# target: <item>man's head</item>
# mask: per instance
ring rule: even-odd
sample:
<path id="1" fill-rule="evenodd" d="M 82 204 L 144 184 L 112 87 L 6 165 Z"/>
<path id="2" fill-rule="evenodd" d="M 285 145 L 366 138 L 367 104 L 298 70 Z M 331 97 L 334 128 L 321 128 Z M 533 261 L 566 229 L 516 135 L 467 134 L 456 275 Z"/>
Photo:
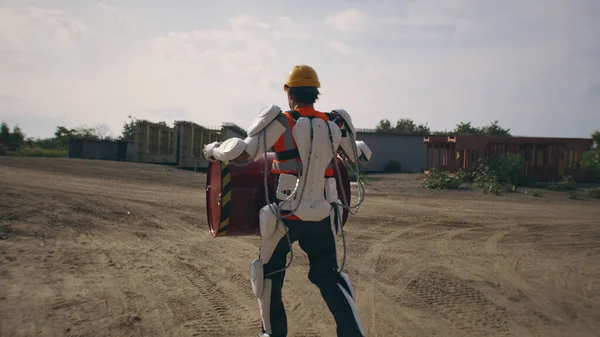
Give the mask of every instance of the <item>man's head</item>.
<path id="1" fill-rule="evenodd" d="M 308 106 L 312 107 L 318 98 L 319 94 L 318 88 L 320 87 L 320 84 L 318 76 L 315 70 L 311 67 L 307 65 L 295 65 L 289 73 L 283 88 L 287 93 L 289 106 L 292 110 L 297 107 Z"/>

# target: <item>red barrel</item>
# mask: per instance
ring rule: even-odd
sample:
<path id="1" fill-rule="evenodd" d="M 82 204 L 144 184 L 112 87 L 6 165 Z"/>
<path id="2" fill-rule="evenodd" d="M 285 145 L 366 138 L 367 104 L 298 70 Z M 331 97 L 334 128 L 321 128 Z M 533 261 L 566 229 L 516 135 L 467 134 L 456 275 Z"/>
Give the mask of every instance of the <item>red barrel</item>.
<path id="1" fill-rule="evenodd" d="M 230 236 L 251 236 L 260 235 L 259 228 L 259 210 L 266 205 L 264 185 L 264 156 L 246 166 L 227 165 L 220 162 L 209 162 L 206 186 L 206 202 L 209 231 L 213 237 Z M 344 188 L 348 206 L 352 197 L 348 172 L 339 156 L 337 160 L 342 180 L 336 179 L 339 199 L 342 199 L 342 188 Z M 268 166 L 268 179 L 269 201 L 275 202 L 275 176 L 271 171 L 272 163 L 275 157 L 275 152 L 268 152 L 267 156 Z M 348 210 L 343 209 L 343 225 L 347 221 Z"/>

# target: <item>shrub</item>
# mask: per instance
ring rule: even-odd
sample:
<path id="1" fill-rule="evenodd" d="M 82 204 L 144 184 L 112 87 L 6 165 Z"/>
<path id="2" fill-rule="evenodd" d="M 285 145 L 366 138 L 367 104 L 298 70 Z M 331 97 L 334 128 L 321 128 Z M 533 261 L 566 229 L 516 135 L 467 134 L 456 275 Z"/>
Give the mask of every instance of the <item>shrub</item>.
<path id="1" fill-rule="evenodd" d="M 395 160 L 390 160 L 389 162 L 384 165 L 384 171 L 387 172 L 393 173 L 397 173 L 401 172 L 401 167 L 402 169 L 401 163 Z"/>
<path id="2" fill-rule="evenodd" d="M 542 196 L 542 192 L 540 190 L 536 190 L 531 194 L 535 197 L 540 197 Z"/>
<path id="3" fill-rule="evenodd" d="M 500 181 L 498 177 L 498 173 L 493 169 L 489 165 L 483 164 L 475 171 L 475 176 L 474 181 L 478 187 L 482 188 L 483 192 L 487 194 L 488 193 L 499 194 L 500 188 Z"/>
<path id="4" fill-rule="evenodd" d="M 596 180 L 600 180 L 600 150 L 595 151 L 587 151 L 582 154 L 581 165 L 582 168 L 589 171 L 592 175 L 592 179 Z"/>
<path id="5" fill-rule="evenodd" d="M 600 187 L 595 187 L 597 188 L 591 188 L 585 189 L 585 191 L 588 195 L 589 197 L 594 198 L 600 199 Z"/>
<path id="6" fill-rule="evenodd" d="M 549 183 L 546 188 L 549 190 L 558 191 L 563 191 L 572 190 L 576 188 L 576 184 L 572 177 L 570 176 L 563 176 L 561 180 L 557 182 L 553 182 L 555 181 Z"/>
<path id="7" fill-rule="evenodd" d="M 523 157 L 517 154 L 507 153 L 504 155 L 491 157 L 481 163 L 477 169 L 473 174 L 475 183 L 482 189 L 484 193 L 490 193 L 499 194 L 501 187 L 507 187 L 514 192 L 518 186 L 522 186 L 528 182 L 528 177 L 525 172 L 525 161 Z"/>
<path id="8" fill-rule="evenodd" d="M 501 186 L 496 177 L 492 176 L 489 176 L 485 177 L 481 177 L 481 178 L 477 180 L 478 186 L 482 189 L 483 193 L 487 194 L 488 193 L 492 193 L 498 195 L 500 192 L 500 188 Z"/>
<path id="9" fill-rule="evenodd" d="M 521 186 L 527 183 L 528 179 L 525 168 L 525 160 L 521 155 L 510 153 L 506 153 L 505 155 L 492 157 L 490 158 L 489 163 L 491 169 L 496 175 L 500 184 L 506 185 L 510 186 L 513 191 L 516 191 L 516 186 Z"/>
<path id="10" fill-rule="evenodd" d="M 462 183 L 471 184 L 475 181 L 475 173 L 470 171 L 463 170 L 459 170 L 456 174 L 457 179 Z"/>
<path id="11" fill-rule="evenodd" d="M 482 162 L 475 171 L 470 171 L 460 170 L 453 176 L 448 173 L 437 169 L 432 169 L 429 176 L 423 181 L 424 187 L 435 189 L 455 189 L 464 183 L 469 184 L 474 183 L 486 193 L 499 194 L 502 187 L 508 187 L 511 191 L 516 191 L 517 186 L 521 186 L 527 183 L 529 179 L 525 171 L 525 161 L 523 157 L 517 154 L 508 153 L 501 156 L 493 156 Z"/>
<path id="12" fill-rule="evenodd" d="M 423 181 L 423 186 L 430 189 L 457 189 L 460 187 L 461 183 L 457 175 L 452 175 L 446 171 L 443 171 L 436 168 L 432 168 L 429 174 Z"/>

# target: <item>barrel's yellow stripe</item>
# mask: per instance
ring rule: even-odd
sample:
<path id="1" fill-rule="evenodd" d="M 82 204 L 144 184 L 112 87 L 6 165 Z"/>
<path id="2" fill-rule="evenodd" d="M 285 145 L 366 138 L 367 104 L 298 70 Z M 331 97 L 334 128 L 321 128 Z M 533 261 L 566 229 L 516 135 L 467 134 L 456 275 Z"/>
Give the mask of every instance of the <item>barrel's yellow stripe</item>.
<path id="1" fill-rule="evenodd" d="M 225 186 L 229 184 L 230 180 L 230 175 L 228 172 L 224 177 L 223 175 L 222 182 L 222 186 Z"/>
<path id="2" fill-rule="evenodd" d="M 226 194 L 222 196 L 221 207 L 225 206 L 226 204 L 230 202 L 231 198 L 231 191 L 228 191 L 227 194 Z"/>
<path id="3" fill-rule="evenodd" d="M 230 221 L 230 205 L 228 205 L 231 201 L 231 188 L 230 184 L 231 180 L 231 176 L 229 170 L 229 165 L 221 162 L 220 169 L 221 167 L 221 185 L 222 189 L 221 194 L 221 217 L 217 234 L 217 236 L 223 236 L 227 234 L 227 227 Z"/>

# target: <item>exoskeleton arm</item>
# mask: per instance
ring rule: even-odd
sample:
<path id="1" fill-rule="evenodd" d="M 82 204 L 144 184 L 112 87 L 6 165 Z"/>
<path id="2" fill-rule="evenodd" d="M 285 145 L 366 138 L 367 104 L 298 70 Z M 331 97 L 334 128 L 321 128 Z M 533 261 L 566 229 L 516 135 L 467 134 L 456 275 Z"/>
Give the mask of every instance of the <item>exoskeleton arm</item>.
<path id="1" fill-rule="evenodd" d="M 350 116 L 344 109 L 337 109 L 332 111 L 338 121 L 342 123 L 341 127 L 342 133 L 342 140 L 340 146 L 340 152 L 347 160 L 354 164 L 358 161 L 360 163 L 366 163 L 371 159 L 372 153 L 370 149 L 366 143 L 362 141 L 356 140 L 356 132 Z"/>
<path id="2" fill-rule="evenodd" d="M 285 128 L 279 120 L 283 115 L 280 108 L 275 105 L 267 105 L 261 111 L 248 130 L 248 136 L 244 139 L 233 137 L 222 142 L 216 142 L 206 145 L 204 150 L 204 154 L 207 159 L 212 161 L 216 160 L 226 163 L 233 161 L 255 159 L 273 146 L 284 132 Z"/>

